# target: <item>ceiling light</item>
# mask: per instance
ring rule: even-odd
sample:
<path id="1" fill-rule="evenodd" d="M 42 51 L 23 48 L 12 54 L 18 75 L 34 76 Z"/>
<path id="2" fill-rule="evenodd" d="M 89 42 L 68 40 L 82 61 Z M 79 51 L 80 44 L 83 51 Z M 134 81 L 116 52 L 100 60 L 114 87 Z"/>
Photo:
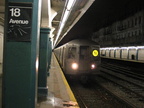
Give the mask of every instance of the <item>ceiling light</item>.
<path id="1" fill-rule="evenodd" d="M 66 3 L 66 7 L 64 9 L 63 13 L 59 27 L 58 32 L 56 36 L 56 37 L 55 41 L 54 46 L 56 45 L 57 41 L 58 40 L 61 33 L 67 20 L 74 5 L 76 0 L 67 0 Z"/>
<path id="2" fill-rule="evenodd" d="M 67 10 L 71 10 L 76 0 L 68 0 L 67 9 Z"/>

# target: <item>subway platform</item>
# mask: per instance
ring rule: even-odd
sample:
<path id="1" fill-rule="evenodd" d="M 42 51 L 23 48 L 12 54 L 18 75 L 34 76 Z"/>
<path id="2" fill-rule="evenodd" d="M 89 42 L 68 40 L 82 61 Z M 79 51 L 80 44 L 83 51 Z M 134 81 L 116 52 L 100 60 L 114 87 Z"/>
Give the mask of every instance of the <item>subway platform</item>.
<path id="1" fill-rule="evenodd" d="M 73 94 L 68 83 L 67 82 L 67 81 L 59 65 L 54 55 L 55 54 L 52 54 L 51 67 L 49 71 L 50 74 L 47 78 L 48 90 L 48 96 L 45 98 L 39 97 L 38 100 L 37 108 L 79 108 L 79 107 Z"/>
<path id="2" fill-rule="evenodd" d="M 38 97 L 38 99 L 37 103 L 36 108 L 79 108 L 75 98 L 70 88 L 68 83 L 67 82 L 67 81 L 64 76 L 62 71 L 53 53 L 51 63 L 50 74 L 47 78 L 48 92 L 48 96 L 46 97 Z M 0 108 L 2 108 L 2 64 L 0 64 Z"/>

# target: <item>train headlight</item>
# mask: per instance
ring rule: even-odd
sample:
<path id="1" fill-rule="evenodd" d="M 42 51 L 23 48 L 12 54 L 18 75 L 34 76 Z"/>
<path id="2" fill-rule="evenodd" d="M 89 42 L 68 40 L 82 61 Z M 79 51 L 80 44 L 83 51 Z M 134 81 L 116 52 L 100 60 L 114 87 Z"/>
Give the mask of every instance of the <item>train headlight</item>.
<path id="1" fill-rule="evenodd" d="M 71 67 L 73 68 L 71 69 L 77 70 L 78 68 L 78 64 L 76 63 L 72 63 Z"/>
<path id="2" fill-rule="evenodd" d="M 95 69 L 96 67 L 96 65 L 95 64 L 91 64 L 91 69 Z"/>

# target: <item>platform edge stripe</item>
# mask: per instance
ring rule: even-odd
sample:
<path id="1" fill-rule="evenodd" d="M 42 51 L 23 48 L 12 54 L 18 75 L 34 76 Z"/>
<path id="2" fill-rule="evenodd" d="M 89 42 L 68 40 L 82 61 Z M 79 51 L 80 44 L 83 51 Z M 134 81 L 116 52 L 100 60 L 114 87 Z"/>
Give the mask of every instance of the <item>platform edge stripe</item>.
<path id="1" fill-rule="evenodd" d="M 60 74 L 61 72 L 62 78 L 66 87 L 67 92 L 71 95 L 69 95 L 71 101 L 73 101 L 77 102 L 77 101 L 68 83 L 65 77 L 61 68 L 60 69 Z M 60 67 L 60 66 L 58 62 L 54 53 L 53 52 L 54 57 L 56 60 L 56 62 L 59 66 Z"/>

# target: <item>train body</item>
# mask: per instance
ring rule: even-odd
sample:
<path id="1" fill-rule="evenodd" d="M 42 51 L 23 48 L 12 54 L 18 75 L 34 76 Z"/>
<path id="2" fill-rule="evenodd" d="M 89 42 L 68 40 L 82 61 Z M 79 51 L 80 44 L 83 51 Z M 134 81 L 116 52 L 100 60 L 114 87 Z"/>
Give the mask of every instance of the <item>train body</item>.
<path id="1" fill-rule="evenodd" d="M 100 70 L 100 65 L 101 61 L 100 56 L 99 50 L 100 52 L 100 46 L 96 43 L 95 42 L 82 39 L 75 39 L 77 40 L 73 40 L 55 49 L 54 52 L 65 74 L 65 75 L 74 76 L 89 76 L 98 74 Z"/>
<path id="2" fill-rule="evenodd" d="M 144 62 L 144 46 L 133 46 L 129 47 L 116 47 L 102 48 L 100 49 L 101 57 L 111 58 L 112 59 L 116 59 L 128 61 L 135 62 Z"/>

